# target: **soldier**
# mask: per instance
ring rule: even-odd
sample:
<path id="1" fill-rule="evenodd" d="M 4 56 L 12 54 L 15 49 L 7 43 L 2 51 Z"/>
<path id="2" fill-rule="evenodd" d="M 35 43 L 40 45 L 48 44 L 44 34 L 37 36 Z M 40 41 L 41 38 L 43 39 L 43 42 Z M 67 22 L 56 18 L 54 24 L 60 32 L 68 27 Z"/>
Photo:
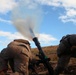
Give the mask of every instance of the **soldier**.
<path id="1" fill-rule="evenodd" d="M 56 67 L 55 70 L 55 74 L 53 75 L 59 75 L 65 68 L 68 64 L 71 57 L 76 57 L 76 34 L 73 34 L 69 35 L 63 36 L 61 40 L 60 41 L 59 47 L 58 47 L 57 51 L 57 55 L 59 58 L 58 57 L 58 62 Z"/>
<path id="2" fill-rule="evenodd" d="M 30 43 L 26 40 L 21 39 L 17 39 L 13 41 L 8 44 L 7 48 L 4 48 L 1 52 L 1 57 L 2 57 L 4 61 L 3 62 L 1 61 L 3 63 L 2 68 L 0 66 L 0 70 L 5 70 L 5 72 L 8 68 L 7 64 L 9 59 L 13 59 L 14 63 L 14 68 L 15 72 L 19 75 L 28 75 L 29 74 L 28 71 L 29 60 L 33 59 L 32 58 L 31 50 Z M 14 75 L 15 75 L 15 74 L 14 73 Z"/>

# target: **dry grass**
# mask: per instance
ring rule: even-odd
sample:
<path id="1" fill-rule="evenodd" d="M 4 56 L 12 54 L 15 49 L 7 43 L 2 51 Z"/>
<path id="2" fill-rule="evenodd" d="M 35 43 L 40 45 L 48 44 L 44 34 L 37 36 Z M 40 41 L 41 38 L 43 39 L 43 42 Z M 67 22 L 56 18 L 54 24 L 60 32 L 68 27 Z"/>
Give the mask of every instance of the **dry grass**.
<path id="1" fill-rule="evenodd" d="M 43 52 L 44 50 L 45 55 L 49 57 L 51 60 L 52 61 L 57 61 L 57 56 L 56 51 L 58 46 L 49 46 L 45 47 L 42 47 Z M 36 48 L 32 48 L 32 52 L 34 55 L 38 54 L 39 50 Z"/>

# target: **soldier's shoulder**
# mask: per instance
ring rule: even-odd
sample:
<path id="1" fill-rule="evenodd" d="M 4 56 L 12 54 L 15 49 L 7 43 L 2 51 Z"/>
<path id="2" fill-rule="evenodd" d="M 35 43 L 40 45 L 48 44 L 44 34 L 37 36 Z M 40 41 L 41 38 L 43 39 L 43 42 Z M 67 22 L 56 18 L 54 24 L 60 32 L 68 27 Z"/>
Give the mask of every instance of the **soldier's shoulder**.
<path id="1" fill-rule="evenodd" d="M 29 41 L 24 39 L 15 39 L 14 41 L 22 43 L 29 44 L 30 45 Z"/>

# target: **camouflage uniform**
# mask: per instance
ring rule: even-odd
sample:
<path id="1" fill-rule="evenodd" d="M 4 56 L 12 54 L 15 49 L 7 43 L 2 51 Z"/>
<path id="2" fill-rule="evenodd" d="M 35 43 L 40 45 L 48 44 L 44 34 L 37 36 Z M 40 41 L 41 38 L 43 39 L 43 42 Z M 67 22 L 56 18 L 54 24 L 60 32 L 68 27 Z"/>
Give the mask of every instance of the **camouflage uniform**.
<path id="1" fill-rule="evenodd" d="M 15 40 L 12 42 L 8 44 L 7 48 L 6 48 L 1 51 L 1 55 L 4 60 L 6 60 L 13 59 L 14 61 L 14 66 L 15 72 L 18 72 L 19 74 L 20 75 L 28 75 L 29 73 L 28 74 L 28 69 L 29 59 L 32 59 L 31 55 L 32 57 L 31 53 L 30 49 L 31 51 L 30 43 L 26 40 L 20 39 L 16 39 L 18 40 Z M 7 64 L 7 62 L 2 62 L 5 63 Z M 6 66 L 7 68 L 7 65 Z M 3 67 L 4 67 L 4 66 L 3 65 Z"/>
<path id="2" fill-rule="evenodd" d="M 55 74 L 53 75 L 59 75 L 64 69 L 68 64 L 71 57 L 76 57 L 76 34 L 71 34 L 73 35 L 69 35 L 63 36 L 61 40 L 60 41 L 59 48 L 58 46 L 57 53 L 58 58 L 59 56 L 57 65 L 55 69 Z"/>

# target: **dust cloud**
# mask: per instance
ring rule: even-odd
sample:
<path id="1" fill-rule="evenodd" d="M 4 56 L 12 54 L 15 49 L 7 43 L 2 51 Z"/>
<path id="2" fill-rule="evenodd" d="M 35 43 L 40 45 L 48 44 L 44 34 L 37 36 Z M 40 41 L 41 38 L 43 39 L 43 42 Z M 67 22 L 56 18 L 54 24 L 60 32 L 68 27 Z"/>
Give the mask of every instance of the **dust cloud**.
<path id="1" fill-rule="evenodd" d="M 36 4 L 35 0 L 19 0 L 17 6 L 13 8 L 15 9 L 12 10 L 12 16 L 11 14 L 12 18 L 11 19 L 13 24 L 20 33 L 24 36 L 29 39 L 31 39 L 35 37 L 37 32 L 38 32 L 38 28 L 42 20 L 42 10 L 41 6 L 37 3 Z"/>

